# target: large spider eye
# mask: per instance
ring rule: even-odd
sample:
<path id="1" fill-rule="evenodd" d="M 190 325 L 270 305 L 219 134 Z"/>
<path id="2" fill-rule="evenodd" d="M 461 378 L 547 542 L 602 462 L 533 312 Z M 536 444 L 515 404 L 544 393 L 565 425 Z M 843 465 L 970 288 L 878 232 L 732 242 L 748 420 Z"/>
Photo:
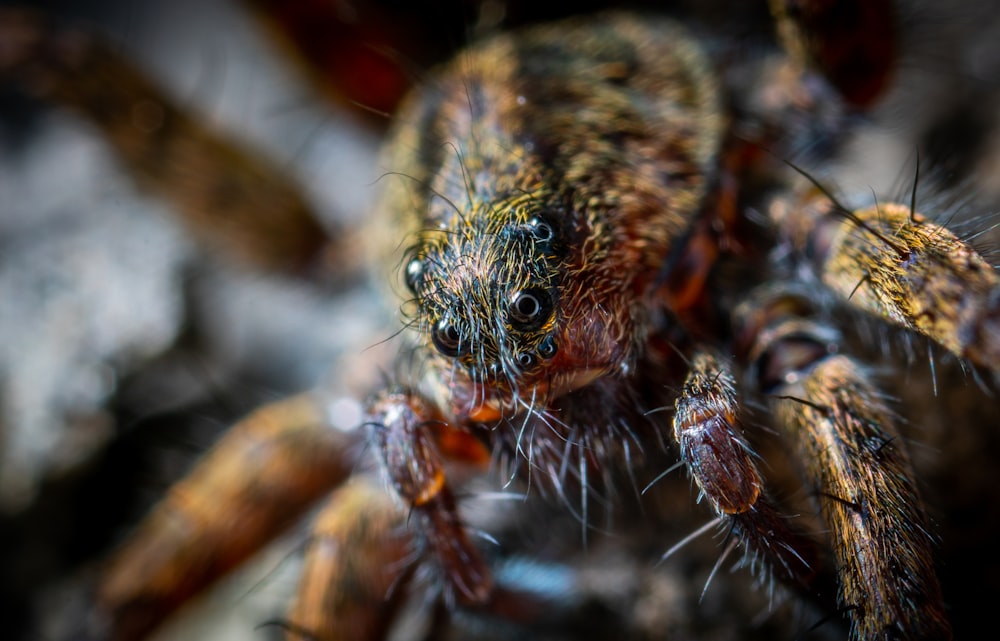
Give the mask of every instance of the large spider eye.
<path id="1" fill-rule="evenodd" d="M 412 258 L 407 264 L 405 268 L 404 277 L 405 282 L 411 293 L 416 294 L 423 275 L 423 271 L 424 267 L 423 262 L 420 258 Z"/>
<path id="2" fill-rule="evenodd" d="M 509 318 L 524 329 L 539 325 L 547 318 L 551 310 L 551 299 L 547 293 L 537 288 L 520 291 L 514 294 L 508 309 Z"/>
<path id="3" fill-rule="evenodd" d="M 462 335 L 459 329 L 448 320 L 442 320 L 436 326 L 431 335 L 432 341 L 438 351 L 443 355 L 449 357 L 455 357 L 467 349 L 467 345 L 463 341 Z"/>

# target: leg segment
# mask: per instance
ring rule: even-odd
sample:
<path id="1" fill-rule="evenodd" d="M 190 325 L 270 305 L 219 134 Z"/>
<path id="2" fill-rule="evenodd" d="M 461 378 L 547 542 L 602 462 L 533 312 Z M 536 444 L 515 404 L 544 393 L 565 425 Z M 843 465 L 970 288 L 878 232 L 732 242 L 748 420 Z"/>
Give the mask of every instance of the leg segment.
<path id="1" fill-rule="evenodd" d="M 31 11 L 0 10 L 0 84 L 14 85 L 39 98 L 71 108 L 96 126 L 139 183 L 172 204 L 196 237 L 212 247 L 264 269 L 298 272 L 335 267 L 345 273 L 349 264 L 342 255 L 355 256 L 349 244 L 328 247 L 332 240 L 288 173 L 242 145 L 203 126 L 126 59 L 91 33 L 56 26 L 51 20 Z"/>
<path id="2" fill-rule="evenodd" d="M 700 491 L 720 519 L 730 524 L 739 540 L 745 545 L 748 555 L 760 560 L 783 583 L 809 588 L 818 566 L 818 553 L 814 542 L 793 530 L 787 521 L 769 501 L 763 492 L 763 481 L 757 469 L 749 443 L 744 439 L 738 416 L 735 381 L 727 366 L 708 353 L 700 352 L 695 355 L 681 394 L 675 403 L 674 436 L 680 448 L 681 456 Z"/>
<path id="3" fill-rule="evenodd" d="M 304 563 L 297 599 L 288 616 L 288 637 L 290 641 L 378 641 L 385 638 L 403 596 L 412 565 L 407 562 L 412 543 L 404 522 L 405 514 L 384 490 L 360 480 L 336 492 L 317 519 Z"/>
<path id="4" fill-rule="evenodd" d="M 799 203 L 779 203 L 772 207 L 772 216 L 793 247 L 813 261 L 824 283 L 850 304 L 929 337 L 956 355 L 982 366 L 995 369 L 1000 361 L 1000 276 L 977 252 L 946 229 L 927 220 L 907 206 L 893 203 L 874 206 L 852 212 L 844 211 L 825 197 L 814 197 Z"/>
<path id="5" fill-rule="evenodd" d="M 379 394 L 370 403 L 368 420 L 379 448 L 387 477 L 400 498 L 419 520 L 419 531 L 430 554 L 439 563 L 446 582 L 446 599 L 466 605 L 479 605 L 488 602 L 493 591 L 490 572 L 475 546 L 470 541 L 458 514 L 456 503 L 446 479 L 443 461 L 435 432 L 456 432 L 437 417 L 435 412 L 417 396 L 409 392 L 391 391 Z"/>
<path id="6" fill-rule="evenodd" d="M 821 72 L 849 103 L 862 107 L 870 106 L 880 98 L 889 84 L 898 56 L 897 22 L 891 0 L 770 0 L 769 4 L 776 21 L 778 33 L 786 50 L 798 64 L 811 66 Z"/>
<path id="7" fill-rule="evenodd" d="M 952 638 L 932 560 L 932 542 L 911 467 L 891 411 L 858 364 L 846 356 L 834 354 L 836 334 L 801 315 L 807 303 L 786 292 L 760 292 L 735 315 L 760 325 L 740 327 L 745 352 L 758 367 L 763 388 L 770 393 L 778 425 L 787 435 L 820 502 L 822 515 L 830 530 L 839 573 L 841 607 L 848 612 L 852 625 L 852 640 Z"/>
<path id="8" fill-rule="evenodd" d="M 205 587 L 246 560 L 249 556 L 287 527 L 322 495 L 343 482 L 354 468 L 359 446 L 357 435 L 327 429 L 321 405 L 315 398 L 303 395 L 265 406 L 235 425 L 183 481 L 150 513 L 122 550 L 113 558 L 98 591 L 99 608 L 108 616 L 108 639 L 130 640 L 144 637 Z"/>

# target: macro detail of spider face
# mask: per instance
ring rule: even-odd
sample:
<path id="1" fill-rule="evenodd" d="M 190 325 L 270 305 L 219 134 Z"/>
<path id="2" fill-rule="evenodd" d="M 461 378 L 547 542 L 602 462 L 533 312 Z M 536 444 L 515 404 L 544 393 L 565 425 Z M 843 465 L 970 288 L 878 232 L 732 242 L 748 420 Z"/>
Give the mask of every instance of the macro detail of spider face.
<path id="1" fill-rule="evenodd" d="M 939 430 L 926 445 L 916 424 L 951 412 L 944 383 L 938 390 L 936 356 L 988 389 L 995 386 L 1000 344 L 1000 276 L 980 251 L 945 222 L 954 211 L 918 189 L 920 162 L 896 196 L 841 194 L 855 139 L 870 137 L 865 119 L 903 69 L 897 33 L 904 22 L 888 2 L 773 2 L 765 16 L 783 42 L 707 21 L 613 11 L 503 29 L 499 18 L 449 61 L 433 67 L 394 109 L 375 172 L 372 224 L 357 234 L 319 221 L 280 170 L 187 115 L 111 47 L 29 12 L 0 12 L 0 37 L 16 45 L 0 51 L 0 80 L 89 118 L 143 186 L 172 200 L 188 227 L 207 245 L 260 267 L 350 288 L 363 252 L 374 279 L 394 293 L 392 330 L 371 340 L 393 355 L 332 363 L 339 379 L 365 381 L 362 398 L 330 385 L 267 404 L 241 418 L 96 571 L 76 638 L 134 641 L 151 635 L 189 601 L 308 514 L 310 530 L 294 530 L 299 586 L 273 627 L 290 640 L 570 639 L 751 638 L 952 639 L 967 605 L 937 554 L 948 544 L 944 503 L 989 505 L 979 494 L 938 488 L 928 452 L 991 452 Z M 898 350 L 930 373 L 892 380 Z M 291 17 L 259 0 L 272 26 L 295 31 Z M 333 419 L 336 407 L 362 407 L 347 428 Z M 982 394 L 975 400 L 995 415 L 996 402 Z M 718 572 L 729 562 L 744 572 Z"/>
<path id="2" fill-rule="evenodd" d="M 420 324 L 436 349 L 442 356 L 458 359 L 474 381 L 509 385 L 526 375 L 534 374 L 557 354 L 557 309 L 561 271 L 565 269 L 566 249 L 554 226 L 554 217 L 512 201 L 489 205 L 512 213 L 478 213 L 480 221 L 468 222 L 470 228 L 455 232 L 444 230 L 429 233 L 427 242 L 411 251 L 415 256 L 405 266 L 406 284 L 415 296 Z"/>

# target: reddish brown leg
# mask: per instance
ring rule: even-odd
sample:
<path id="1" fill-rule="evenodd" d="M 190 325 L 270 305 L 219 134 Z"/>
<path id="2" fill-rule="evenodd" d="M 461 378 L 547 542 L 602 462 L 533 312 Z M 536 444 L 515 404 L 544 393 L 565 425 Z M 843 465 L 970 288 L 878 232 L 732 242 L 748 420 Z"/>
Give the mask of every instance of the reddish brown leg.
<path id="1" fill-rule="evenodd" d="M 814 542 L 794 530 L 764 494 L 763 481 L 757 469 L 752 449 L 744 437 L 738 414 L 735 381 L 727 365 L 709 353 L 699 352 L 694 357 L 681 394 L 675 403 L 674 436 L 680 447 L 681 456 L 700 491 L 721 521 L 732 527 L 734 535 L 745 546 L 748 556 L 758 560 L 782 582 L 805 588 L 809 587 L 818 567 L 818 552 Z"/>
<path id="2" fill-rule="evenodd" d="M 783 45 L 796 62 L 816 68 L 834 85 L 845 99 L 852 104 L 863 107 L 870 106 L 881 96 L 888 85 L 897 60 L 898 52 L 897 22 L 892 0 L 769 0 Z"/>
<path id="3" fill-rule="evenodd" d="M 304 562 L 297 598 L 288 615 L 287 638 L 291 641 L 378 641 L 386 637 L 404 595 L 413 564 L 407 561 L 412 553 L 412 541 L 404 521 L 405 515 L 394 500 L 381 488 L 375 487 L 365 480 L 358 480 L 337 491 L 317 518 Z"/>
<path id="4" fill-rule="evenodd" d="M 809 484 L 814 488 L 830 533 L 838 567 L 840 605 L 851 621 L 851 638 L 860 641 L 887 639 L 951 639 L 951 633 L 933 564 L 932 541 L 911 466 L 892 412 L 858 363 L 836 352 L 837 333 L 803 317 L 808 311 L 808 299 L 785 291 L 760 291 L 735 314 L 735 318 L 748 320 L 740 329 L 744 349 L 761 374 L 761 385 L 773 395 L 772 406 L 780 427 L 792 443 Z"/>
<path id="5" fill-rule="evenodd" d="M 151 512 L 111 562 L 98 589 L 98 606 L 108 619 L 108 639 L 125 641 L 142 638 L 208 585 L 237 566 L 291 524 L 322 495 L 343 482 L 352 471 L 358 454 L 358 435 L 339 432 L 326 426 L 321 405 L 313 397 L 302 395 L 263 407 L 234 426 L 183 481 Z"/>
<path id="6" fill-rule="evenodd" d="M 38 13 L 8 9 L 0 12 L 0 83 L 17 86 L 36 97 L 72 108 L 96 126 L 138 182 L 172 205 L 191 231 L 208 245 L 264 269 L 297 272 L 318 268 L 328 277 L 331 260 L 339 276 L 350 271 L 350 259 L 356 257 L 355 241 L 330 246 L 333 241 L 292 178 L 280 167 L 268 162 L 246 146 L 206 128 L 122 56 L 91 33 L 57 26 Z"/>
<path id="7" fill-rule="evenodd" d="M 665 276 L 661 294 L 665 304 L 692 335 L 703 338 L 711 335 L 717 323 L 706 285 L 721 254 L 743 251 L 743 246 L 739 200 L 740 193 L 739 180 L 754 163 L 757 150 L 754 146 L 734 141 L 722 151 L 717 178 L 718 184 L 712 198 L 665 265 Z"/>
<path id="8" fill-rule="evenodd" d="M 490 572 L 476 548 L 470 541 L 458 514 L 454 498 L 446 478 L 436 432 L 446 432 L 452 429 L 438 418 L 435 412 L 415 394 L 399 391 L 388 391 L 378 395 L 370 402 L 368 419 L 381 455 L 386 475 L 399 497 L 418 521 L 418 532 L 429 556 L 438 562 L 445 579 L 445 599 L 464 605 L 480 605 L 488 602 L 492 594 L 492 580 Z"/>

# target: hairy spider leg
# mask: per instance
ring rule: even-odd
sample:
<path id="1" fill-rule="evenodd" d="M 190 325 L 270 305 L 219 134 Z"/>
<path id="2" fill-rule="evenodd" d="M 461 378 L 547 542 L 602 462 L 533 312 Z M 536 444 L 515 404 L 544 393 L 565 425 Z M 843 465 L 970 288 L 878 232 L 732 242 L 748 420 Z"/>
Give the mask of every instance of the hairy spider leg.
<path id="1" fill-rule="evenodd" d="M 323 495 L 342 483 L 353 472 L 362 448 L 359 431 L 350 433 L 328 428 L 321 402 L 307 393 L 264 406 L 237 423 L 168 494 L 141 523 L 124 546 L 112 557 L 98 589 L 97 602 L 109 640 L 120 641 L 142 638 L 214 581 L 235 568 L 292 524 Z"/>
<path id="2" fill-rule="evenodd" d="M 820 556 L 815 542 L 796 530 L 771 502 L 764 491 L 764 482 L 757 468 L 752 447 L 744 436 L 740 420 L 735 379 L 728 364 L 707 351 L 698 351 L 691 360 L 691 367 L 675 405 L 673 431 L 682 459 L 699 490 L 723 526 L 732 529 L 732 534 L 744 547 L 749 561 L 766 579 L 771 575 L 784 583 L 810 590 L 820 567 Z"/>
<path id="3" fill-rule="evenodd" d="M 323 277 L 349 273 L 352 241 L 339 242 L 346 234 L 341 230 L 327 230 L 289 172 L 247 146 L 202 124 L 120 53 L 96 36 L 79 29 L 58 25 L 55 20 L 30 10 L 0 10 L 0 38 L 6 46 L 0 62 L 0 82 L 52 103 L 68 107 L 97 127 L 139 185 L 172 204 L 190 232 L 209 247 L 257 268 Z"/>
<path id="4" fill-rule="evenodd" d="M 437 561 L 445 579 L 445 597 L 449 602 L 467 605 L 485 604 L 491 598 L 492 582 L 491 573 L 479 552 L 470 540 L 458 513 L 455 499 L 445 475 L 444 460 L 434 437 L 434 432 L 453 429 L 437 417 L 431 408 L 416 394 L 398 390 L 388 390 L 378 394 L 370 401 L 367 421 L 371 428 L 387 479 L 402 503 L 419 522 L 418 530 L 427 554 Z M 477 457 L 479 463 L 485 463 L 488 457 Z"/>
<path id="5" fill-rule="evenodd" d="M 933 541 L 910 462 L 893 413 L 858 361 L 837 352 L 838 332 L 807 316 L 810 303 L 788 288 L 765 286 L 754 291 L 734 315 L 734 319 L 753 319 L 748 324 L 736 321 L 741 353 L 756 366 L 762 390 L 769 395 L 777 426 L 796 450 L 807 484 L 814 491 L 824 521 L 829 528 L 839 576 L 839 604 L 851 622 L 852 640 L 892 638 L 919 639 L 952 639 L 933 562 Z"/>
<path id="6" fill-rule="evenodd" d="M 812 263 L 823 282 L 848 304 L 927 337 L 957 356 L 994 371 L 1000 363 L 1000 276 L 977 251 L 946 228 L 933 222 L 914 210 L 912 204 L 884 203 L 849 211 L 824 195 L 809 194 L 794 202 L 775 202 L 770 214 L 792 247 Z"/>
<path id="7" fill-rule="evenodd" d="M 412 536 L 405 524 L 405 513 L 392 497 L 369 479 L 358 478 L 334 492 L 316 518 L 303 562 L 303 569 L 295 601 L 282 624 L 289 640 L 321 639 L 325 641 L 375 641 L 386 638 L 404 600 L 407 585 L 416 566 Z"/>

